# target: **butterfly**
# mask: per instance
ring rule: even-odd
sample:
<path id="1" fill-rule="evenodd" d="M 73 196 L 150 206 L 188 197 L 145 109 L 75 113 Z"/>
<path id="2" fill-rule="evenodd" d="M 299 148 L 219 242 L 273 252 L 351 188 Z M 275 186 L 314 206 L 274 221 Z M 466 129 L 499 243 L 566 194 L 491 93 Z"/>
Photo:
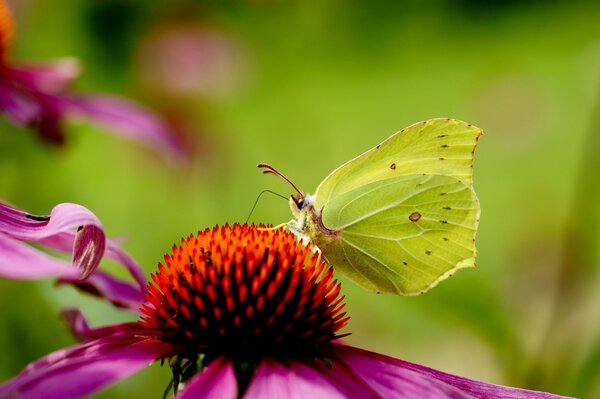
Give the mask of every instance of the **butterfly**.
<path id="1" fill-rule="evenodd" d="M 365 288 L 374 292 L 408 295 L 422 294 L 450 276 L 458 269 L 475 266 L 476 249 L 474 243 L 480 216 L 479 202 L 473 187 L 473 158 L 478 139 L 483 133 L 481 129 L 462 121 L 447 118 L 426 120 L 401 130 L 378 145 L 334 170 L 317 187 L 315 194 L 305 194 L 286 177 L 268 164 L 258 164 L 264 173 L 271 173 L 285 179 L 297 192 L 290 196 L 289 203 L 294 219 L 284 225 L 301 239 L 309 240 L 316 245 L 325 259 L 333 268 Z"/>

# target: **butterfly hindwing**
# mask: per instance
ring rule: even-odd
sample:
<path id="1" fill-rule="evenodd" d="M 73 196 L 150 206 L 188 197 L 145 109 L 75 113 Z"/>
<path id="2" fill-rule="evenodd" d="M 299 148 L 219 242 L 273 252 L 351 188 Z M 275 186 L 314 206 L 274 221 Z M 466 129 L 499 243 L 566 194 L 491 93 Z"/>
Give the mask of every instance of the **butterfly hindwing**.
<path id="1" fill-rule="evenodd" d="M 364 185 L 331 200 L 323 211 L 322 220 L 324 225 L 339 232 L 334 243 L 323 249 L 324 255 L 336 268 L 361 285 L 371 290 L 409 295 L 414 295 L 426 291 L 459 268 L 474 266 L 475 249 L 474 242 L 479 216 L 479 206 L 472 188 L 454 177 L 438 175 L 408 175 Z"/>

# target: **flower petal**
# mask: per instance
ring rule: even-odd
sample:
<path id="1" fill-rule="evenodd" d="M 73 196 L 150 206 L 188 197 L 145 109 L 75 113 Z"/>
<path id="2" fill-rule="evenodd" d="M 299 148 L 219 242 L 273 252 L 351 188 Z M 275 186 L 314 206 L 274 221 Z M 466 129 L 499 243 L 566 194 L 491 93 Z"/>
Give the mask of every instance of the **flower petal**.
<path id="1" fill-rule="evenodd" d="M 42 358 L 26 367 L 18 376 L 0 385 L 0 397 L 7 398 L 33 399 L 37 398 L 56 399 L 77 398 L 91 393 L 104 387 L 109 384 L 136 372 L 155 360 L 169 356 L 173 353 L 173 347 L 165 343 L 146 338 L 141 338 L 128 331 L 116 333 L 114 335 L 59 350 Z"/>
<path id="2" fill-rule="evenodd" d="M 137 311 L 143 301 L 146 288 L 146 279 L 140 266 L 122 249 L 114 242 L 106 239 L 101 223 L 95 215 L 83 206 L 67 203 L 56 205 L 49 216 L 35 216 L 0 202 L 0 245 L 4 250 L 5 255 L 0 260 L 0 276 L 16 279 L 33 279 L 53 276 L 58 277 L 61 283 L 72 283 L 82 290 L 107 299 L 115 305 Z M 135 285 L 96 270 L 104 254 L 126 268 L 135 280 Z M 72 266 L 66 263 L 19 241 L 37 242 L 47 247 L 72 254 Z"/>
<path id="3" fill-rule="evenodd" d="M 80 272 L 69 263 L 52 257 L 31 247 L 0 233 L 0 252 L 2 255 L 0 258 L 0 276 L 12 279 L 23 280 L 37 279 L 47 277 L 59 277 L 68 280 L 75 280 L 80 277 Z"/>
<path id="4" fill-rule="evenodd" d="M 78 289 L 96 296 L 106 299 L 114 305 L 118 307 L 127 308 L 135 312 L 139 310 L 144 301 L 144 292 L 137 287 L 128 282 L 119 279 L 101 271 L 97 271 L 84 281 L 76 281 L 72 282 Z"/>
<path id="5" fill-rule="evenodd" d="M 120 265 L 124 266 L 137 283 L 143 295 L 145 294 L 147 282 L 144 272 L 137 262 L 129 255 L 115 242 L 111 240 L 107 240 L 107 245 L 105 255 L 116 262 Z"/>
<path id="6" fill-rule="evenodd" d="M 59 93 L 65 90 L 69 84 L 75 80 L 81 74 L 81 68 L 79 60 L 73 57 L 68 57 L 49 62 L 32 65 L 5 66 L 4 74 L 24 87 L 45 93 Z"/>
<path id="7" fill-rule="evenodd" d="M 287 365 L 265 358 L 259 365 L 244 396 L 245 399 L 275 398 L 304 399 L 309 398 L 336 399 L 349 398 L 378 398 L 386 396 L 380 396 L 361 381 L 348 373 L 341 364 L 339 368 L 330 369 L 316 362 L 310 366 L 296 362 L 291 362 Z"/>
<path id="8" fill-rule="evenodd" d="M 77 280 L 83 280 L 94 272 L 104 254 L 105 246 L 105 236 L 100 222 L 94 214 L 84 207 L 76 204 L 66 203 L 60 204 L 54 207 L 50 216 L 37 216 L 29 214 L 0 202 L 0 233 L 21 241 L 39 242 L 52 248 L 65 251 L 73 251 L 73 264 L 78 267 L 80 274 Z"/>
<path id="9" fill-rule="evenodd" d="M 77 308 L 69 308 L 64 310 L 60 313 L 74 337 L 81 342 L 87 342 L 102 338 L 111 336 L 129 331 L 134 335 L 139 328 L 139 325 L 135 323 L 126 323 L 116 324 L 100 327 L 90 327 L 86 318 Z"/>
<path id="10" fill-rule="evenodd" d="M 192 378 L 192 379 L 177 396 L 177 399 L 193 399 L 197 398 L 210 399 L 234 399 L 238 397 L 238 393 L 237 382 L 234 370 L 231 362 L 222 357 L 213 361 L 202 371 Z"/>
<path id="11" fill-rule="evenodd" d="M 35 123 L 40 117 L 42 110 L 38 102 L 33 99 L 12 86 L 7 81 L 0 81 L 0 108 L 13 123 L 22 126 L 27 126 Z"/>
<path id="12" fill-rule="evenodd" d="M 345 345 L 333 344 L 335 357 L 342 361 L 358 376 L 368 384 L 383 397 L 389 398 L 418 399 L 455 399 L 459 398 L 480 399 L 556 399 L 564 397 L 548 393 L 527 390 L 497 385 L 473 380 L 449 374 L 419 365 Z"/>
<path id="13" fill-rule="evenodd" d="M 62 109 L 68 114 L 86 117 L 104 124 L 119 131 L 121 135 L 143 141 L 151 142 L 159 151 L 168 151 L 171 155 L 180 156 L 184 153 L 182 144 L 172 129 L 160 118 L 149 110 L 137 104 L 115 96 L 101 95 L 93 96 L 63 97 L 60 100 Z"/>

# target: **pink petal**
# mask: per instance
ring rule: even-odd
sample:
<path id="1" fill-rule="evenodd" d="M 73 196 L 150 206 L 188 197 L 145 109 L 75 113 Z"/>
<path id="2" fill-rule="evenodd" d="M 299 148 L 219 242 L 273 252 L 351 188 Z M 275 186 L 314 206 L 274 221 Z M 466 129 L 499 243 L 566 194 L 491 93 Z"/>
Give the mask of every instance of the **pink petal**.
<path id="1" fill-rule="evenodd" d="M 103 338 L 57 351 L 32 363 L 14 378 L 0 385 L 0 398 L 38 399 L 36 398 L 57 399 L 78 398 L 98 390 L 109 384 L 126 377 L 149 365 L 152 361 L 172 355 L 173 346 L 150 339 L 137 337 L 127 330 L 109 337 Z"/>
<path id="2" fill-rule="evenodd" d="M 144 300 L 144 291 L 140 290 L 139 287 L 133 285 L 129 282 L 121 280 L 106 273 L 98 270 L 84 281 L 76 281 L 70 282 L 83 291 L 99 297 L 104 298 L 117 307 L 127 308 L 137 313 Z"/>
<path id="3" fill-rule="evenodd" d="M 231 362 L 221 357 L 211 362 L 205 369 L 194 376 L 181 392 L 177 395 L 177 399 L 194 399 L 198 398 L 209 399 L 234 399 L 238 397 L 237 388 L 237 382 L 234 370 Z"/>
<path id="4" fill-rule="evenodd" d="M 76 204 L 66 203 L 60 204 L 54 207 L 49 217 L 41 217 L 32 215 L 4 204 L 0 202 L 0 233 L 22 241 L 40 242 L 54 249 L 73 251 L 73 262 L 80 270 L 80 279 L 84 279 L 94 272 L 104 254 L 105 246 L 105 236 L 100 222 L 96 216 L 86 208 Z"/>
<path id="5" fill-rule="evenodd" d="M 23 241 L 40 242 L 52 248 L 65 251 L 68 244 L 73 254 L 73 264 L 79 268 L 79 276 L 76 280 L 83 280 L 95 271 L 103 256 L 106 242 L 102 225 L 96 216 L 87 209 L 80 205 L 67 203 L 56 205 L 49 216 L 37 216 L 29 214 L 0 202 L 0 233 L 12 238 Z"/>
<path id="6" fill-rule="evenodd" d="M 126 323 L 116 324 L 100 327 L 93 328 L 89 326 L 88 322 L 84 315 L 77 309 L 73 308 L 62 310 L 61 315 L 67 324 L 71 332 L 76 339 L 82 342 L 87 342 L 102 338 L 111 336 L 129 331 L 134 335 L 139 328 L 139 326 L 135 323 Z"/>
<path id="7" fill-rule="evenodd" d="M 469 379 L 453 375 L 415 364 L 349 346 L 334 344 L 334 352 L 336 357 L 347 365 L 355 373 L 383 397 L 389 398 L 418 399 L 456 399 L 460 398 L 483 399 L 557 399 L 566 397 L 546 393 L 496 385 Z"/>
<path id="8" fill-rule="evenodd" d="M 137 311 L 143 301 L 146 288 L 146 279 L 140 266 L 114 242 L 106 240 L 100 221 L 92 212 L 79 205 L 66 203 L 57 205 L 52 211 L 50 216 L 35 216 L 0 202 L 0 245 L 3 249 L 4 256 L 0 260 L 0 276 L 16 279 L 31 279 L 57 276 L 61 283 L 72 283 L 82 290 L 107 299 L 115 305 Z M 135 280 L 136 285 L 97 271 L 100 260 L 105 254 L 127 269 Z M 20 241 L 37 242 L 47 247 L 72 254 L 72 265 L 48 255 Z"/>
<path id="9" fill-rule="evenodd" d="M 382 398 L 378 394 L 348 372 L 342 365 L 329 369 L 316 361 L 311 366 L 296 362 L 291 362 L 287 365 L 265 358 L 259 365 L 244 396 L 245 399 L 278 398 L 300 399 L 315 398 L 330 399 L 355 398 L 359 399 L 366 398 Z"/>
<path id="10" fill-rule="evenodd" d="M 57 99 L 61 104 L 61 108 L 68 114 L 82 116 L 102 123 L 120 132 L 119 135 L 132 138 L 150 143 L 161 152 L 167 152 L 171 155 L 182 156 L 184 151 L 182 144 L 173 130 L 160 118 L 149 110 L 139 105 L 119 97 L 104 95 L 96 95 L 92 96 L 83 96 Z"/>
<path id="11" fill-rule="evenodd" d="M 19 240 L 35 242 L 64 233 L 74 238 L 74 230 L 81 226 L 92 225 L 102 228 L 101 224 L 97 217 L 90 211 L 86 208 L 80 205 L 69 203 L 65 203 L 55 206 L 51 212 L 50 216 L 36 216 L 12 207 L 4 203 L 0 202 L 0 232 L 8 235 Z"/>
<path id="12" fill-rule="evenodd" d="M 146 290 L 147 282 L 144 272 L 137 262 L 129 255 L 117 244 L 113 240 L 108 240 L 105 255 L 119 264 L 119 265 L 124 266 L 137 283 L 142 294 L 144 294 Z"/>
<path id="13" fill-rule="evenodd" d="M 54 61 L 32 65 L 24 65 L 5 67 L 5 74 L 9 76 L 12 80 L 19 82 L 23 87 L 46 93 L 59 93 L 65 90 L 69 84 L 75 80 L 80 75 L 81 69 L 79 61 L 75 58 L 65 58 Z"/>
<path id="14" fill-rule="evenodd" d="M 57 259 L 9 237 L 0 233 L 0 272 L 0 276 L 12 279 L 21 280 L 26 280 L 37 279 L 47 277 L 59 277 L 68 280 L 77 280 L 81 273 L 68 262 Z"/>
<path id="15" fill-rule="evenodd" d="M 42 111 L 40 106 L 36 100 L 15 88 L 9 83 L 0 81 L 0 108 L 12 122 L 12 123 L 23 126 L 27 126 L 32 124 L 39 119 Z"/>

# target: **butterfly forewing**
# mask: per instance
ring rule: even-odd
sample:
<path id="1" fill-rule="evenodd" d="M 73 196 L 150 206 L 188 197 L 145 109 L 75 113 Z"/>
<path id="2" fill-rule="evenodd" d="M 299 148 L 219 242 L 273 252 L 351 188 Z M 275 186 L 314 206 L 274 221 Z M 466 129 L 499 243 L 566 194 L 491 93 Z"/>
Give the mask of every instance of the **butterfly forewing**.
<path id="1" fill-rule="evenodd" d="M 356 188 L 372 182 L 404 175 L 423 174 L 452 176 L 464 182 L 468 185 L 472 185 L 472 174 L 473 154 L 478 138 L 482 133 L 481 129 L 456 119 L 432 119 L 408 127 L 393 135 L 379 145 L 343 165 L 331 173 L 319 186 L 316 191 L 315 208 L 321 209 L 332 199 Z"/>
<path id="2" fill-rule="evenodd" d="M 336 268 L 367 288 L 383 292 L 391 292 L 407 295 L 413 295 L 426 291 L 445 278 L 458 268 L 474 266 L 475 249 L 474 240 L 479 218 L 479 208 L 477 199 L 471 187 L 455 177 L 438 175 L 409 175 L 373 182 L 354 189 L 332 199 L 323 210 L 322 219 L 324 226 L 340 232 L 335 243 L 324 251 L 325 256 Z"/>

